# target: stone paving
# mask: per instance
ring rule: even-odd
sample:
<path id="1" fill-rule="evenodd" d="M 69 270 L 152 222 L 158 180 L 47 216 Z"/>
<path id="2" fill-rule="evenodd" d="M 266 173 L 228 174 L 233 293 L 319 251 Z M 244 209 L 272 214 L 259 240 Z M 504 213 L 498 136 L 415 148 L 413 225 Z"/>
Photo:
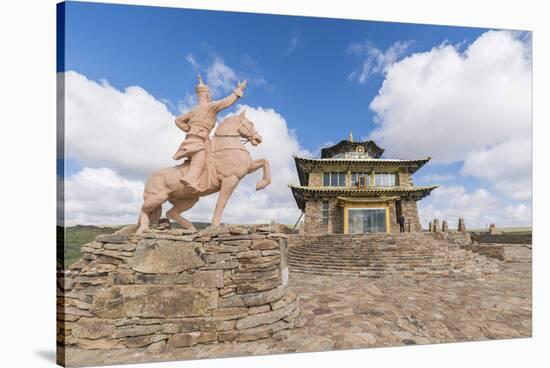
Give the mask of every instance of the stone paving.
<path id="1" fill-rule="evenodd" d="M 291 274 L 290 287 L 300 298 L 299 302 L 305 322 L 304 327 L 289 331 L 286 339 L 279 340 L 267 339 L 246 343 L 224 343 L 209 345 L 201 345 L 164 352 L 150 352 L 145 349 L 132 349 L 104 351 L 92 351 L 68 349 L 70 365 L 95 365 L 122 362 L 139 362 L 269 354 L 289 352 L 304 352 L 373 347 L 530 337 L 532 333 L 531 263 L 503 263 L 501 272 L 487 275 L 482 279 L 468 278 L 449 279 L 443 278 L 428 278 L 420 280 L 394 278 L 373 280 L 361 278 L 316 276 L 296 273 Z"/>

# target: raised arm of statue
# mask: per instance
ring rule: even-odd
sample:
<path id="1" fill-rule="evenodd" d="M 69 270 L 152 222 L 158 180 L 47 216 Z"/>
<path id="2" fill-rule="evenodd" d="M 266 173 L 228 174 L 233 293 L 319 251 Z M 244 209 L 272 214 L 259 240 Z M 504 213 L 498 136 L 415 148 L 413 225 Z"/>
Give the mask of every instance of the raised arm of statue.
<path id="1" fill-rule="evenodd" d="M 220 100 L 212 102 L 212 105 L 217 112 L 218 112 L 227 108 L 234 104 L 237 100 L 243 96 L 247 83 L 246 79 L 245 81 L 238 83 L 237 87 L 233 91 L 230 95 Z"/>
<path id="2" fill-rule="evenodd" d="M 179 116 L 175 119 L 175 123 L 177 126 L 179 128 L 185 132 L 187 132 L 190 130 L 190 126 L 188 123 L 191 117 L 191 113 L 189 112 L 186 113 Z"/>

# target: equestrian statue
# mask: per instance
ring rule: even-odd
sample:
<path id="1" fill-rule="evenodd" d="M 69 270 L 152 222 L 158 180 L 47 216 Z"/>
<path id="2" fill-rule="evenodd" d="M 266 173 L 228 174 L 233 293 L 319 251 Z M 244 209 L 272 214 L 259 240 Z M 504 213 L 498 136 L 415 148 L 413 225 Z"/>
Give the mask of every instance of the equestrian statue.
<path id="1" fill-rule="evenodd" d="M 176 160 L 185 159 L 182 163 L 153 172 L 146 181 L 143 196 L 144 200 L 140 210 L 137 233 L 141 234 L 149 231 L 149 226 L 158 222 L 162 214 L 162 205 L 169 201 L 173 206 L 165 215 L 185 229 L 195 230 L 193 224 L 181 216 L 181 213 L 193 207 L 200 198 L 218 192 L 219 193 L 211 223 L 214 227 L 220 225 L 223 211 L 231 195 L 243 177 L 261 168 L 263 172 L 262 178 L 256 183 L 256 190 L 260 190 L 272 183 L 269 162 L 265 159 L 253 160 L 245 146 L 249 141 L 254 147 L 262 142 L 262 136 L 255 130 L 253 122 L 247 120 L 244 109 L 240 114 L 228 117 L 219 124 L 212 139 L 210 139 L 211 131 L 215 126 L 218 113 L 232 105 L 243 96 L 247 81 L 240 82 L 230 95 L 218 101 L 212 101 L 210 89 L 199 75 L 196 89 L 198 104 L 188 112 L 178 116 L 175 120 L 176 126 L 186 133 L 186 137 L 173 157 Z"/>

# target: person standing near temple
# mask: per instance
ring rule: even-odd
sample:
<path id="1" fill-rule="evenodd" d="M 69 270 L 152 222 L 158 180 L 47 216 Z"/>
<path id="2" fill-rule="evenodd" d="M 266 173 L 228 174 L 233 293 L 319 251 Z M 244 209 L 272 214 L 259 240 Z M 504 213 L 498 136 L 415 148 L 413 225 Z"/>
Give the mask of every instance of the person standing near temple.
<path id="1" fill-rule="evenodd" d="M 401 233 L 405 232 L 405 218 L 402 213 L 398 218 L 398 222 L 400 226 L 400 231 Z"/>

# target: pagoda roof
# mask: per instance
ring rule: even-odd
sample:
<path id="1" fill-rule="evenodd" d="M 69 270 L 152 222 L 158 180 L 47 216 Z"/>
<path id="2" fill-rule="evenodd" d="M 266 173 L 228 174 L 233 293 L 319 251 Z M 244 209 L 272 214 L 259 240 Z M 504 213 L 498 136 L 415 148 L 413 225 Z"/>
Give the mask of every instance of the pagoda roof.
<path id="1" fill-rule="evenodd" d="M 333 158 L 323 158 L 319 159 L 315 158 L 304 158 L 293 155 L 295 162 L 301 186 L 302 185 L 307 185 L 309 176 L 309 173 L 324 166 L 343 165 L 347 166 L 351 170 L 355 168 L 359 169 L 367 167 L 369 168 L 373 168 L 377 166 L 393 166 L 403 168 L 407 168 L 411 174 L 415 172 L 427 163 L 432 157 L 428 157 L 423 159 L 410 160 L 392 159 L 353 159 L 341 158 L 337 159 Z"/>
<path id="2" fill-rule="evenodd" d="M 383 154 L 384 150 L 378 146 L 375 142 L 371 140 L 365 141 L 359 141 L 343 140 L 338 143 L 332 146 L 321 149 L 321 158 L 330 158 L 340 153 L 346 152 L 353 151 L 359 146 L 363 146 L 374 158 L 379 158 Z"/>
<path id="3" fill-rule="evenodd" d="M 411 198 L 415 200 L 419 200 L 430 194 L 432 190 L 438 188 L 438 186 L 421 186 L 399 187 L 369 187 L 365 188 L 335 187 L 313 187 L 293 185 L 289 185 L 292 191 L 294 197 L 299 208 L 304 212 L 306 199 L 310 199 L 336 197 L 345 197 L 348 201 L 352 198 L 361 197 L 365 198 L 383 196 L 381 197 L 396 196 Z"/>

